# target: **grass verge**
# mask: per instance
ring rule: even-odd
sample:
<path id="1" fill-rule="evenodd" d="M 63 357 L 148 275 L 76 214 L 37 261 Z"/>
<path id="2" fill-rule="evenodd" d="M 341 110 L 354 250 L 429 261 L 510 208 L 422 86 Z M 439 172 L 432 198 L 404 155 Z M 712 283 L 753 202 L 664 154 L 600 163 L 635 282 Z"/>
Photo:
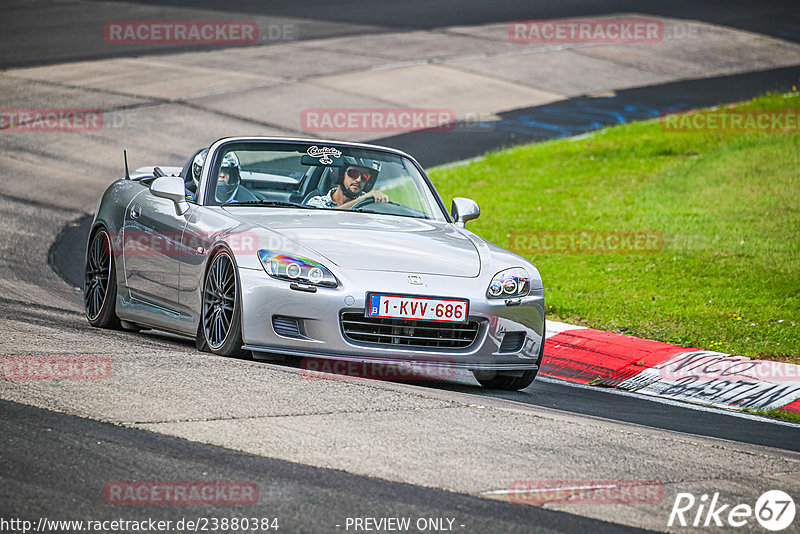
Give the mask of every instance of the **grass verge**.
<path id="1" fill-rule="evenodd" d="M 783 420 L 795 423 L 800 423 L 800 413 L 783 409 L 762 410 L 744 409 L 745 412 L 764 416 Z"/>
<path id="2" fill-rule="evenodd" d="M 444 199 L 465 195 L 479 202 L 484 216 L 468 225 L 468 229 L 535 262 L 545 282 L 548 318 L 687 346 L 800 364 L 800 135 L 796 125 L 790 132 L 748 133 L 706 133 L 666 131 L 662 120 L 626 124 L 593 132 L 587 136 L 519 147 L 487 154 L 485 158 L 454 167 L 433 169 L 430 175 Z M 734 106 L 738 109 L 800 109 L 800 94 L 768 95 Z M 625 238 L 627 232 L 642 232 L 651 251 L 617 246 L 611 254 L 609 235 Z"/>

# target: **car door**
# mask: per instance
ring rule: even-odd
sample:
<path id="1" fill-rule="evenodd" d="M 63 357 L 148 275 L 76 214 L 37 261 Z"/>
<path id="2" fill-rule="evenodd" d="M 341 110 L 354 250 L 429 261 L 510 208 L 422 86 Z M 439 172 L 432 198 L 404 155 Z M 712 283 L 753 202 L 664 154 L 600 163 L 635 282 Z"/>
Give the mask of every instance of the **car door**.
<path id="1" fill-rule="evenodd" d="M 135 196 L 126 209 L 123 235 L 124 245 L 124 267 L 127 287 L 130 292 L 130 296 L 150 319 L 151 324 L 172 329 L 169 324 L 174 321 L 179 314 L 178 307 L 178 279 L 180 262 L 185 253 L 180 244 L 182 232 L 187 223 L 185 217 L 176 213 L 175 205 L 171 200 L 156 197 L 148 189 Z"/>
<path id="2" fill-rule="evenodd" d="M 191 315 L 195 330 L 199 322 L 199 318 L 201 313 L 202 301 L 201 291 L 203 286 L 206 263 L 209 257 L 210 249 L 220 236 L 236 229 L 236 221 L 217 208 L 190 205 L 190 209 L 185 215 L 187 222 L 182 237 L 182 248 L 185 252 L 181 259 L 180 273 L 178 283 L 178 298 L 182 313 Z"/>

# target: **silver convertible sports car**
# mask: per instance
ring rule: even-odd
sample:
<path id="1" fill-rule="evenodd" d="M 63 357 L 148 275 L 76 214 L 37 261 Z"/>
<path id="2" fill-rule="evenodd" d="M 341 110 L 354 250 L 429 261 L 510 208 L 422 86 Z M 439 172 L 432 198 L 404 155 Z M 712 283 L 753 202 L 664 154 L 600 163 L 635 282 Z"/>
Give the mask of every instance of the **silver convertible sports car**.
<path id="1" fill-rule="evenodd" d="M 363 144 L 289 138 L 241 137 L 221 139 L 192 155 L 183 167 L 143 167 L 110 185 L 99 202 L 88 239 L 85 273 L 85 312 L 91 325 L 104 328 L 157 329 L 195 338 L 198 348 L 222 355 L 268 359 L 274 354 L 366 364 L 412 365 L 471 370 L 482 386 L 513 390 L 526 388 L 535 378 L 542 358 L 545 325 L 543 285 L 537 268 L 528 261 L 485 240 L 465 229 L 465 223 L 480 216 L 475 201 L 455 197 L 450 213 L 421 166 L 405 152 Z"/>

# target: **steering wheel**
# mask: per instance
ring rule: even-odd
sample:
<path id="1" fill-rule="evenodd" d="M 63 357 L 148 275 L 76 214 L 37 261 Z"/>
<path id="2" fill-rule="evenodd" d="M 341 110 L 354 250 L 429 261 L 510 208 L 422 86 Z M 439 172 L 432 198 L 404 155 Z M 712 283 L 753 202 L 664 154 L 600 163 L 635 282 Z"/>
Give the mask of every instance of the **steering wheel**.
<path id="1" fill-rule="evenodd" d="M 351 210 L 355 210 L 356 209 L 367 205 L 375 203 L 375 198 L 371 196 L 368 197 L 363 199 L 362 199 L 352 206 Z"/>

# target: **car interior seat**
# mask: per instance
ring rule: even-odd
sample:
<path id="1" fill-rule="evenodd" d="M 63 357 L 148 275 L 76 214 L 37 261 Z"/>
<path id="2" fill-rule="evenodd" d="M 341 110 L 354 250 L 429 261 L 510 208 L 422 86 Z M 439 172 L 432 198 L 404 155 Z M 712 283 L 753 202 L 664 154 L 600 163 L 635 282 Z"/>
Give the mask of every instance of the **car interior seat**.
<path id="1" fill-rule="evenodd" d="M 332 189 L 337 170 L 332 167 L 326 167 L 324 170 L 322 175 L 319 180 L 317 187 L 306 194 L 303 200 L 303 204 L 307 204 L 310 199 L 317 196 L 325 195 Z"/>

